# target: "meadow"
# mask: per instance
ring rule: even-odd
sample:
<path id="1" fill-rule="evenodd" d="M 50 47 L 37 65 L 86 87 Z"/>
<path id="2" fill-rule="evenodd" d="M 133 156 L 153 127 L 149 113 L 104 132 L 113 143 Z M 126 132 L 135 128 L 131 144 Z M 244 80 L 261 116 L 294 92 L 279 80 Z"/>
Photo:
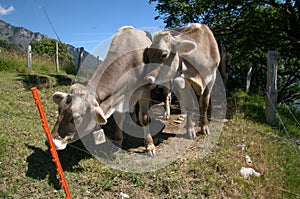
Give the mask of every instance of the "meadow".
<path id="1" fill-rule="evenodd" d="M 274 129 L 264 123 L 264 100 L 262 96 L 247 94 L 243 92 L 236 92 L 228 95 L 227 119 L 217 143 L 209 154 L 202 158 L 197 157 L 205 136 L 198 136 L 182 157 L 167 166 L 152 172 L 132 173 L 112 169 L 89 154 L 80 141 L 59 152 L 60 159 L 71 194 L 73 198 L 119 198 L 120 192 L 128 194 L 130 198 L 300 198 L 300 147 L 295 141 L 300 139 L 299 126 L 293 119 L 286 107 L 278 107 L 278 116 L 283 123 L 278 122 L 278 126 Z M 37 86 L 50 128 L 52 128 L 56 120 L 57 112 L 57 107 L 52 100 L 52 94 L 56 91 L 62 91 L 67 92 L 75 77 L 64 72 L 55 73 L 55 67 L 49 61 L 34 63 L 32 72 L 26 69 L 26 58 L 18 55 L 6 54 L 2 50 L 0 58 L 0 188 L 0 198 L 65 198 L 64 191 L 60 185 L 58 176 L 48 148 L 45 144 L 46 137 L 42 127 L 38 112 L 30 91 L 31 86 Z M 240 174 L 241 167 L 251 167 L 262 174 L 258 177 L 252 176 L 246 179 Z M 245 162 L 245 155 L 249 155 L 252 160 L 251 166 Z M 299 112 L 292 112 L 299 121 Z"/>

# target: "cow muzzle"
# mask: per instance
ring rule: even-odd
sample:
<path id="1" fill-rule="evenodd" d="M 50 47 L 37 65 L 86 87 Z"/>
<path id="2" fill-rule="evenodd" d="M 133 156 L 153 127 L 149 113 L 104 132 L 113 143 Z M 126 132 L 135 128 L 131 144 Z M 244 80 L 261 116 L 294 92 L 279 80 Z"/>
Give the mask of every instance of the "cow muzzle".
<path id="1" fill-rule="evenodd" d="M 67 146 L 67 144 L 73 142 L 74 135 L 70 136 L 67 136 L 63 138 L 59 137 L 52 138 L 54 144 L 56 148 L 56 150 L 64 150 Z"/>
<path id="2" fill-rule="evenodd" d="M 56 150 L 64 150 L 67 146 L 67 142 L 64 142 L 64 140 L 53 139 L 53 142 L 56 148 Z"/>
<path id="3" fill-rule="evenodd" d="M 144 79 L 145 83 L 150 84 L 154 84 L 155 82 L 155 77 L 153 76 L 146 76 Z"/>
<path id="4" fill-rule="evenodd" d="M 148 76 L 144 78 L 144 83 L 148 85 L 151 91 L 153 89 L 157 86 L 156 78 L 153 76 Z"/>

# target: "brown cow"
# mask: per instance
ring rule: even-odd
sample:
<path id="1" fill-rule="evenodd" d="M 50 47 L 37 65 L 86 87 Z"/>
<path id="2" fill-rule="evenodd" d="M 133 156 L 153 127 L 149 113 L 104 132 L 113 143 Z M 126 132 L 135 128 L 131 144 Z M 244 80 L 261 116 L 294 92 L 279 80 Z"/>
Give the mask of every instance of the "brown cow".
<path id="1" fill-rule="evenodd" d="M 52 131 L 53 140 L 58 150 L 64 150 L 67 144 L 76 141 L 80 137 L 85 135 L 94 131 L 97 124 L 97 122 L 102 125 L 106 124 L 108 118 L 113 114 L 120 124 L 119 124 L 115 134 L 113 142 L 117 145 L 121 147 L 123 139 L 122 132 L 122 127 L 124 119 L 122 113 L 130 110 L 137 101 L 140 103 L 140 111 L 145 113 L 142 98 L 143 92 L 143 88 L 136 88 L 143 76 L 144 54 L 145 49 L 151 45 L 151 40 L 146 32 L 126 26 L 118 30 L 113 38 L 107 55 L 101 66 L 97 68 L 94 74 L 86 86 L 75 84 L 71 87 L 70 93 L 56 92 L 53 96 L 53 100 L 59 105 L 59 114 L 55 125 Z M 145 134 L 145 144 L 147 152 L 155 155 L 155 148 L 152 139 L 150 135 Z M 146 91 L 147 99 L 149 91 Z M 139 119 L 142 120 L 142 115 Z"/>
<path id="2" fill-rule="evenodd" d="M 194 138 L 196 135 L 192 120 L 192 114 L 195 102 L 190 97 L 192 93 L 188 86 L 191 85 L 196 94 L 199 96 L 200 116 L 200 130 L 202 133 L 209 134 L 207 114 L 208 105 L 209 105 L 210 94 L 216 78 L 216 73 L 220 60 L 220 56 L 217 43 L 211 30 L 205 25 L 197 23 L 184 27 L 175 30 L 166 30 L 158 32 L 154 35 L 152 43 L 146 54 L 147 54 L 149 64 L 145 77 L 146 82 L 154 84 L 162 84 L 167 81 L 173 79 L 174 86 L 179 92 L 182 103 L 182 107 L 187 111 L 187 123 L 186 125 L 188 138 Z"/>

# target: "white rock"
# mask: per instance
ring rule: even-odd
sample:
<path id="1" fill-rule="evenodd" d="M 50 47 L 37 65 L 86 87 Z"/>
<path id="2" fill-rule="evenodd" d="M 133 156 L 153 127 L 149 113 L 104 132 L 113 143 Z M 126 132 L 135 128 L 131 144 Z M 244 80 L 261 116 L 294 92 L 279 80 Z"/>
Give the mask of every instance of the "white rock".
<path id="1" fill-rule="evenodd" d="M 249 155 L 245 155 L 246 163 L 251 164 L 252 164 L 252 161 Z"/>
<path id="2" fill-rule="evenodd" d="M 245 144 L 239 144 L 238 143 L 237 148 L 243 151 L 245 150 L 246 146 Z"/>
<path id="3" fill-rule="evenodd" d="M 240 172 L 244 178 L 248 178 L 250 175 L 254 175 L 258 177 L 261 175 L 260 173 L 256 171 L 252 168 L 248 167 L 242 167 L 240 171 Z"/>
<path id="4" fill-rule="evenodd" d="M 119 194 L 119 199 L 128 199 L 129 197 L 129 195 L 122 192 Z"/>

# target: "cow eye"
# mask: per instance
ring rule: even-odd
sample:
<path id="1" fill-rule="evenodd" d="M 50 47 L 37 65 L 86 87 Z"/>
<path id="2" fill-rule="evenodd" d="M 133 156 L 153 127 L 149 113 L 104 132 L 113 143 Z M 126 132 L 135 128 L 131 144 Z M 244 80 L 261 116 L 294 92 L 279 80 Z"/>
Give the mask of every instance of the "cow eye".
<path id="1" fill-rule="evenodd" d="M 161 60 L 165 60 L 168 56 L 168 52 L 167 51 L 163 51 L 161 55 Z"/>

